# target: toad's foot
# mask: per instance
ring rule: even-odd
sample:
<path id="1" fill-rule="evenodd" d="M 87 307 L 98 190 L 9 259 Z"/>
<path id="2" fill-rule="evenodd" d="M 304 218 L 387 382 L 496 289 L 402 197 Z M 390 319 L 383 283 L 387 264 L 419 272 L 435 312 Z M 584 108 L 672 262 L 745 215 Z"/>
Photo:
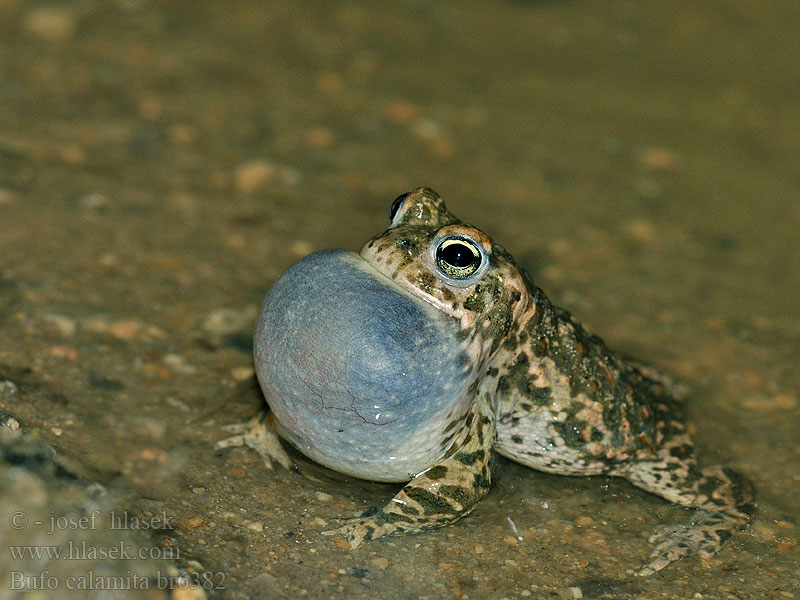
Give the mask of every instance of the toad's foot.
<path id="1" fill-rule="evenodd" d="M 634 484 L 680 505 L 699 509 L 691 523 L 666 527 L 662 529 L 648 539 L 657 546 L 650 557 L 650 562 L 637 573 L 642 576 L 648 576 L 686 555 L 696 554 L 705 560 L 717 553 L 734 532 L 744 527 L 751 519 L 755 510 L 753 489 L 750 481 L 733 470 L 719 466 L 700 469 L 695 466 L 690 446 L 686 445 L 682 449 L 688 453 L 682 456 L 677 447 L 663 451 L 662 460 L 639 462 L 630 467 L 626 477 Z"/>
<path id="2" fill-rule="evenodd" d="M 494 419 L 478 407 L 476 403 L 467 417 L 450 453 L 438 463 L 414 477 L 384 508 L 351 520 L 339 529 L 324 532 L 324 535 L 338 535 L 347 540 L 352 548 L 356 548 L 361 542 L 392 534 L 414 533 L 451 523 L 469 513 L 477 502 L 488 492 L 491 481 L 490 460 L 495 428 Z"/>
<path id="3" fill-rule="evenodd" d="M 710 558 L 718 551 L 728 536 L 722 535 L 717 531 L 718 525 L 710 521 L 703 524 L 693 525 L 677 524 L 661 527 L 647 540 L 656 546 L 650 557 L 651 562 L 636 573 L 641 576 L 648 576 L 662 569 L 671 563 L 689 554 L 697 554 L 703 559 Z M 704 514 L 709 518 L 708 512 Z"/>
<path id="4" fill-rule="evenodd" d="M 272 415 L 266 410 L 244 423 L 240 423 L 224 426 L 223 430 L 236 435 L 219 441 L 215 445 L 215 449 L 246 446 L 254 450 L 262 457 L 265 467 L 269 470 L 273 470 L 273 466 L 276 462 L 289 470 L 293 467 L 293 462 L 283 448 L 277 435 L 272 426 Z"/>

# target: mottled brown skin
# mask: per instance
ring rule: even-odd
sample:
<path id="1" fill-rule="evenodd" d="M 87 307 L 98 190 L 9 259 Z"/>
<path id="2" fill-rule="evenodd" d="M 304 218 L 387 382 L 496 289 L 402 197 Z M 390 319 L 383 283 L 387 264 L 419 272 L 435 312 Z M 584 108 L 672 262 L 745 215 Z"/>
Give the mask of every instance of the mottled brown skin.
<path id="1" fill-rule="evenodd" d="M 384 508 L 351 521 L 330 534 L 343 535 L 353 546 L 384 535 L 416 532 L 450 523 L 469 513 L 489 489 L 491 481 L 490 458 L 493 451 L 537 470 L 566 475 L 615 475 L 679 505 L 698 509 L 692 524 L 678 525 L 650 538 L 655 547 L 649 562 L 638 574 L 649 575 L 687 554 L 713 555 L 734 532 L 747 524 L 754 511 L 752 487 L 746 479 L 726 467 L 699 468 L 683 420 L 683 410 L 675 387 L 669 381 L 611 351 L 601 339 L 588 333 L 569 313 L 553 305 L 510 255 L 481 231 L 458 221 L 433 190 L 421 187 L 395 201 L 391 226 L 364 246 L 360 255 L 374 268 L 457 321 L 477 376 L 470 386 L 471 409 L 466 419 L 450 423 L 441 436 L 451 444 L 442 459 L 414 477 Z M 449 276 L 437 261 L 436 249 L 448 238 L 462 240 L 480 251 L 481 265 L 473 276 L 462 279 Z"/>

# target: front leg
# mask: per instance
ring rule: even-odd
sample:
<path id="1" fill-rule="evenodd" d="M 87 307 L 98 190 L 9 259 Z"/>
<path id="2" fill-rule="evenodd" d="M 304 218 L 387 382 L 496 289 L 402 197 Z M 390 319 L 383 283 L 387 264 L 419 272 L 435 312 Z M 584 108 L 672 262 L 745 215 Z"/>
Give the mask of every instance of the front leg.
<path id="1" fill-rule="evenodd" d="M 490 461 L 495 432 L 495 421 L 485 404 L 476 401 L 466 418 L 462 429 L 458 434 L 451 450 L 442 460 L 414 477 L 386 506 L 376 512 L 351 520 L 341 528 L 323 533 L 327 535 L 339 535 L 345 538 L 353 549 L 361 543 L 386 535 L 417 532 L 451 523 L 469 513 L 480 499 L 488 492 L 491 481 Z"/>
<path id="2" fill-rule="evenodd" d="M 240 423 L 224 426 L 224 430 L 235 435 L 217 442 L 214 448 L 218 450 L 227 448 L 246 446 L 256 451 L 263 460 L 265 466 L 269 471 L 273 470 L 273 464 L 276 463 L 288 469 L 293 467 L 292 461 L 282 446 L 273 425 L 274 416 L 267 408 L 245 423 Z"/>

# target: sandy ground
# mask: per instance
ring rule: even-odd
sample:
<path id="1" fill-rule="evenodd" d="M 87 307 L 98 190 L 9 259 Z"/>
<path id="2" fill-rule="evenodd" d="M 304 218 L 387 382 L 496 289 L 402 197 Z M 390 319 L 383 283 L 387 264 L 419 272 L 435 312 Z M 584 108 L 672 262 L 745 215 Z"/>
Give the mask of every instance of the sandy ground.
<path id="1" fill-rule="evenodd" d="M 155 2 L 140 0 L 38 2 L 0 0 L 0 417 L 0 598 L 258 598 L 800 598 L 800 448 L 796 438 L 800 420 L 800 255 L 797 251 L 800 126 L 800 9 L 790 3 L 561 1 L 443 2 Z M 494 489 L 470 517 L 440 531 L 367 543 L 353 552 L 319 532 L 390 498 L 395 487 L 347 480 L 296 456 L 300 471 L 265 471 L 257 456 L 244 450 L 212 451 L 223 425 L 253 416 L 263 400 L 252 383 L 251 337 L 256 308 L 276 276 L 310 251 L 332 247 L 356 248 L 385 227 L 392 198 L 419 185 L 433 186 L 458 216 L 483 228 L 513 253 L 547 292 L 615 346 L 674 374 L 692 387 L 690 420 L 704 464 L 728 463 L 755 480 L 759 499 L 758 518 L 708 563 L 689 558 L 646 580 L 631 575 L 650 552 L 646 538 L 657 525 L 690 519 L 690 514 L 615 479 L 547 476 L 501 460 Z M 24 546 L 86 549 L 68 559 L 11 552 Z M 182 571 L 207 591 L 164 591 Z M 113 596 L 96 588 L 117 583 Z"/>

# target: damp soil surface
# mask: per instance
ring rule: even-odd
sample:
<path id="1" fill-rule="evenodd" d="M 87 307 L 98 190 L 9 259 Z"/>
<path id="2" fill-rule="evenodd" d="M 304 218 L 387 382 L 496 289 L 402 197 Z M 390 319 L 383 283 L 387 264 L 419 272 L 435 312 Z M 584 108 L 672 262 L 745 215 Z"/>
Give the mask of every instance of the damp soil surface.
<path id="1" fill-rule="evenodd" d="M 66 0 L 58 2 L 0 0 L 0 420 L 0 598 L 105 597 L 100 588 L 117 583 L 117 598 L 675 598 L 800 598 L 800 372 L 800 168 L 800 41 L 798 4 L 770 2 L 484 1 L 447 2 Z M 512 252 L 548 294 L 616 348 L 657 366 L 690 386 L 689 418 L 702 464 L 729 464 L 756 482 L 757 518 L 709 561 L 689 557 L 646 579 L 633 575 L 651 551 L 646 538 L 658 526 L 690 520 L 691 514 L 616 479 L 547 476 L 499 459 L 493 489 L 471 515 L 456 524 L 420 535 L 377 540 L 353 550 L 320 532 L 389 499 L 397 487 L 347 480 L 296 455 L 297 470 L 266 470 L 258 456 L 244 449 L 213 451 L 224 425 L 256 415 L 263 401 L 252 379 L 251 334 L 258 305 L 279 273 L 315 249 L 356 248 L 385 227 L 392 199 L 421 184 L 435 188 L 459 217 L 482 228 Z M 11 548 L 85 548 L 71 560 Z M 97 554 L 122 545 L 131 552 Z"/>

